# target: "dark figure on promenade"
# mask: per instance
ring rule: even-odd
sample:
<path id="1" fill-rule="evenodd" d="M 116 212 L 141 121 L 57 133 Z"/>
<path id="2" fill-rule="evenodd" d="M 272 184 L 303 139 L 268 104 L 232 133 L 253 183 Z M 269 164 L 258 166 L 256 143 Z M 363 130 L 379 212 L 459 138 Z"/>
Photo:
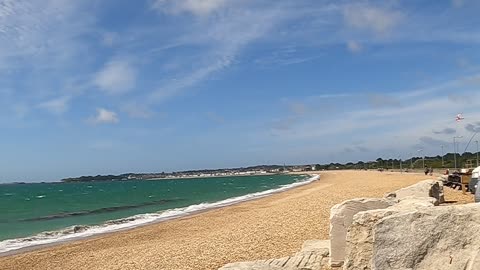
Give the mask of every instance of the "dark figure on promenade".
<path id="1" fill-rule="evenodd" d="M 427 167 L 426 165 L 424 171 L 425 175 L 428 175 L 429 171 L 430 171 Z"/>

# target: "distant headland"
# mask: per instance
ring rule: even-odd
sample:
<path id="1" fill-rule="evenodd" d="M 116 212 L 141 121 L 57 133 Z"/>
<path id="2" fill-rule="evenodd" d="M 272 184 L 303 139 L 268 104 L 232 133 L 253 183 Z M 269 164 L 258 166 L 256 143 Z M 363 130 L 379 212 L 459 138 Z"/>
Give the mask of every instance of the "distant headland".
<path id="1" fill-rule="evenodd" d="M 337 163 L 306 165 L 260 165 L 247 167 L 216 169 L 192 170 L 173 172 L 147 173 L 126 173 L 118 175 L 107 175 L 85 176 L 61 179 L 62 182 L 82 182 L 105 181 L 142 180 L 159 179 L 173 179 L 186 178 L 209 177 L 236 176 L 258 175 L 308 171 L 323 170 L 373 169 L 398 170 L 421 169 L 425 167 L 440 169 L 441 168 L 454 168 L 454 163 L 455 157 L 453 153 L 446 153 L 443 157 L 439 155 L 435 156 L 413 157 L 404 160 L 399 158 L 395 159 L 388 159 L 378 158 L 373 161 L 363 161 L 343 163 Z M 466 153 L 456 155 L 456 160 L 459 168 L 475 166 L 476 153 L 464 152 Z"/>

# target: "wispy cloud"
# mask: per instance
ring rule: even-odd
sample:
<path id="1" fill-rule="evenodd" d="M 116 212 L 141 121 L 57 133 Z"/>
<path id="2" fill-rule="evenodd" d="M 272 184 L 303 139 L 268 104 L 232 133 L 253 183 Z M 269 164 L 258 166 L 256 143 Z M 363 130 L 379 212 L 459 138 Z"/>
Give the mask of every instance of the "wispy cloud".
<path id="1" fill-rule="evenodd" d="M 27 103 L 19 102 L 21 103 L 17 103 L 10 106 L 13 113 L 15 117 L 21 119 L 27 116 L 31 110 L 31 108 Z"/>
<path id="2" fill-rule="evenodd" d="M 77 42 L 76 37 L 85 34 L 89 31 L 93 21 L 93 17 L 85 12 L 86 3 L 75 2 L 60 0 L 48 0 L 39 2 L 19 0 L 11 1 L 3 1 L 0 7 L 0 41 L 2 45 L 0 49 L 0 61 L 9 65 L 11 70 L 21 69 L 25 64 L 30 63 L 35 70 L 70 68 L 75 65 L 75 58 L 84 48 L 82 43 Z"/>
<path id="3" fill-rule="evenodd" d="M 177 14 L 185 12 L 191 13 L 195 15 L 202 16 L 206 16 L 219 9 L 225 5 L 227 1 L 223 0 L 157 0 L 153 2 L 152 7 L 153 8 L 160 11 L 173 14 Z"/>
<path id="4" fill-rule="evenodd" d="M 395 97 L 390 95 L 382 94 L 372 94 L 368 95 L 368 101 L 371 106 L 376 108 L 389 107 L 397 107 L 401 106 L 401 101 Z"/>
<path id="5" fill-rule="evenodd" d="M 445 128 L 442 130 L 435 131 L 434 129 L 433 133 L 438 135 L 441 134 L 446 134 L 448 135 L 456 133 L 456 129 L 452 128 Z"/>
<path id="6" fill-rule="evenodd" d="M 354 53 L 358 53 L 362 51 L 363 49 L 361 44 L 355 41 L 349 40 L 351 41 L 347 41 L 347 48 L 350 52 Z"/>
<path id="7" fill-rule="evenodd" d="M 419 140 L 422 144 L 426 145 L 439 147 L 439 146 L 448 144 L 448 142 L 438 139 L 428 136 L 423 136 L 419 138 Z"/>
<path id="8" fill-rule="evenodd" d="M 94 79 L 94 83 L 102 90 L 109 94 L 122 94 L 127 92 L 131 90 L 135 87 L 136 79 L 136 71 L 127 61 L 121 60 L 113 60 L 105 64 L 105 65 L 96 75 Z"/>
<path id="9" fill-rule="evenodd" d="M 154 112 L 148 108 L 146 104 L 142 104 L 133 102 L 130 102 L 122 107 L 122 111 L 123 111 L 128 114 L 128 116 L 132 118 L 147 119 L 151 118 L 154 114 Z"/>
<path id="10" fill-rule="evenodd" d="M 374 153 L 382 155 L 389 148 L 389 153 L 399 151 L 404 152 L 411 147 L 422 147 L 427 152 L 433 151 L 438 152 L 441 144 L 446 145 L 454 131 L 462 136 L 466 132 L 452 127 L 440 129 L 440 127 L 455 125 L 454 117 L 457 112 L 448 96 L 439 94 L 432 95 L 432 93 L 424 94 L 427 98 L 410 98 L 409 91 L 399 91 L 398 94 L 392 95 L 394 102 L 389 106 L 350 107 L 347 113 L 340 103 L 336 105 L 326 116 L 324 112 L 312 111 L 307 118 L 290 118 L 285 121 L 279 121 L 275 127 L 275 140 L 281 142 L 316 141 L 314 142 L 331 141 L 332 138 L 355 145 L 350 134 L 355 134 L 354 139 L 363 139 L 362 146 Z M 445 88 L 446 82 L 431 86 L 427 89 L 441 89 L 448 92 L 452 89 L 459 89 L 457 84 L 450 84 Z M 480 122 L 466 125 L 466 131 L 471 132 L 480 131 Z M 340 148 L 337 144 L 330 150 L 330 144 L 323 144 L 322 152 L 332 151 L 338 153 Z M 471 111 L 468 118 L 475 119 L 480 117 L 479 113 Z M 351 154 L 358 153 L 352 145 L 349 149 Z M 474 100 L 480 96 L 472 93 L 468 96 Z M 351 97 L 345 97 L 352 102 L 359 99 Z M 461 81 L 461 77 L 451 80 L 457 82 Z M 424 93 L 421 88 L 413 91 Z M 431 135 L 433 130 L 435 136 Z"/>
<path id="11" fill-rule="evenodd" d="M 114 32 L 105 32 L 102 37 L 102 43 L 104 46 L 111 47 L 113 46 L 116 40 L 117 38 L 118 40 L 118 34 Z"/>
<path id="12" fill-rule="evenodd" d="M 466 130 L 470 132 L 475 133 L 480 132 L 480 122 L 478 122 L 471 124 L 467 124 L 465 127 Z"/>
<path id="13" fill-rule="evenodd" d="M 307 111 L 307 107 L 304 103 L 298 102 L 290 102 L 288 108 L 289 106 L 289 110 L 295 115 L 302 115 L 306 113 Z"/>
<path id="14" fill-rule="evenodd" d="M 88 121 L 89 122 L 96 125 L 99 124 L 114 124 L 119 122 L 119 119 L 116 113 L 103 108 L 98 108 L 97 111 L 96 115 L 89 118 Z"/>
<path id="15" fill-rule="evenodd" d="M 312 96 L 309 98 L 316 99 L 333 99 L 344 98 L 356 96 L 355 94 L 345 93 L 342 93 L 338 94 L 323 94 Z"/>
<path id="16" fill-rule="evenodd" d="M 180 78 L 171 79 L 155 90 L 150 94 L 149 101 L 152 102 L 161 102 L 180 94 L 188 88 L 193 86 L 203 81 L 216 72 L 221 70 L 230 65 L 231 60 L 227 59 L 218 59 L 217 61 L 208 65 L 200 67 L 194 71 Z"/>
<path id="17" fill-rule="evenodd" d="M 272 67 L 274 68 L 280 66 L 285 66 L 303 63 L 316 60 L 322 57 L 322 55 L 318 55 L 312 56 L 310 55 L 306 56 L 301 54 L 298 49 L 293 46 L 286 46 L 256 59 L 255 59 L 254 63 L 260 66 L 265 67 Z"/>
<path id="18" fill-rule="evenodd" d="M 245 8 L 240 5 L 229 1 L 229 5 L 235 5 L 236 9 L 228 9 L 224 3 L 214 1 L 208 5 L 208 12 L 200 12 L 201 15 L 209 15 L 212 10 L 216 10 L 218 14 L 209 18 L 209 20 L 197 20 L 193 26 L 193 31 L 183 40 L 184 44 L 188 44 L 195 47 L 199 46 L 203 49 L 191 71 L 173 75 L 174 78 L 166 81 L 150 94 L 149 100 L 153 101 L 160 102 L 182 93 L 184 91 L 210 78 L 217 73 L 222 71 L 234 64 L 236 59 L 244 49 L 252 43 L 261 38 L 280 21 L 284 18 L 284 14 L 285 10 L 275 6 L 261 9 L 249 9 Z M 182 7 L 193 5 L 191 1 L 179 1 Z M 194 15 L 198 15 L 197 11 L 193 12 L 196 8 L 189 9 Z M 193 59 L 187 59 L 190 63 Z"/>
<path id="19" fill-rule="evenodd" d="M 389 35 L 395 28 L 405 17 L 403 13 L 397 10 L 359 4 L 353 4 L 347 5 L 343 8 L 343 13 L 345 21 L 350 27 L 370 32 L 379 37 Z"/>
<path id="20" fill-rule="evenodd" d="M 47 101 L 43 102 L 38 105 L 39 108 L 45 109 L 50 112 L 56 114 L 62 114 L 68 110 L 71 97 L 69 96 L 65 96 L 63 97 L 57 98 Z"/>

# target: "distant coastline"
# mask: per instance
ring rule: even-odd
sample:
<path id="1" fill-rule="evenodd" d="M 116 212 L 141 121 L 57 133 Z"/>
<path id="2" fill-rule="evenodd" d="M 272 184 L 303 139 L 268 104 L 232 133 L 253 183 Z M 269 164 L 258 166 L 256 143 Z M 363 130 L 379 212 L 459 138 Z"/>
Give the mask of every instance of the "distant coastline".
<path id="1" fill-rule="evenodd" d="M 0 183 L 0 185 L 10 184 L 43 183 L 88 182 L 103 181 L 142 180 L 183 179 L 194 179 L 204 177 L 224 177 L 251 175 L 276 174 L 294 172 L 324 171 L 337 170 L 402 170 L 406 171 L 415 170 L 423 170 L 424 166 L 435 169 L 439 169 L 454 168 L 455 155 L 452 153 L 447 153 L 442 156 L 411 157 L 407 159 L 384 159 L 380 158 L 370 161 L 363 161 L 343 163 L 336 163 L 308 165 L 260 165 L 245 167 L 217 169 L 191 170 L 177 172 L 143 173 L 127 173 L 116 175 L 107 175 L 85 176 L 65 178 L 55 181 L 44 181 L 40 182 L 20 181 Z M 472 160 L 476 160 L 476 153 L 466 152 L 461 154 L 456 153 L 456 158 L 458 167 L 469 167 L 473 164 Z"/>
<path id="2" fill-rule="evenodd" d="M 299 166 L 289 166 L 288 169 L 284 166 L 278 165 L 260 165 L 256 166 L 243 168 L 220 169 L 210 170 L 198 170 L 186 171 L 167 173 L 163 172 L 159 173 L 130 173 L 115 175 L 79 176 L 81 177 L 68 178 L 62 179 L 61 182 L 87 182 L 110 181 L 143 180 L 159 180 L 182 179 L 191 179 L 202 178 L 223 177 L 250 176 L 283 174 L 291 172 L 307 172 L 315 169 L 315 165 Z"/>

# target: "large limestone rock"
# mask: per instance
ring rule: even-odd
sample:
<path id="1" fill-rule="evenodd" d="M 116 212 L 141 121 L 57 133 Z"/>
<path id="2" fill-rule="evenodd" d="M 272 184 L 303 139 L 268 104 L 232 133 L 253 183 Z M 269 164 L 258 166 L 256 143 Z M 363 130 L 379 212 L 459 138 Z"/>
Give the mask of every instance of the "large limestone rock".
<path id="1" fill-rule="evenodd" d="M 347 230 L 352 223 L 353 217 L 356 214 L 363 211 L 377 209 L 383 209 L 395 204 L 396 201 L 384 198 L 358 198 L 356 199 L 348 200 L 331 208 L 330 219 L 330 266 L 341 266 L 343 263 L 345 258 L 345 254 Z"/>
<path id="2" fill-rule="evenodd" d="M 419 198 L 413 197 L 405 197 L 398 203 L 391 207 L 384 209 L 365 211 L 357 213 L 354 217 L 351 225 L 347 234 L 346 247 L 346 253 L 344 269 L 351 270 L 355 270 L 359 269 L 368 270 L 372 269 L 371 267 L 372 261 L 374 240 L 373 235 L 373 229 L 379 221 L 388 216 L 402 212 L 415 211 L 416 209 L 428 207 L 433 207 L 436 202 L 436 198 L 424 197 Z"/>
<path id="3" fill-rule="evenodd" d="M 372 269 L 384 270 L 395 269 L 415 269 L 420 270 L 434 269 L 438 270 L 449 269 L 478 269 L 480 265 L 473 265 L 476 260 L 477 254 L 480 248 L 480 204 L 475 204 L 453 206 L 424 208 L 413 211 L 391 215 L 383 219 L 374 226 L 373 234 L 374 238 Z"/>
<path id="4" fill-rule="evenodd" d="M 405 197 L 434 197 L 437 201 L 437 205 L 444 202 L 443 185 L 441 181 L 433 180 L 424 180 L 415 184 L 398 190 L 394 192 L 390 193 L 385 196 L 388 198 L 392 198 L 401 199 Z"/>
<path id="5" fill-rule="evenodd" d="M 347 258 L 344 269 L 383 270 L 397 269 L 436 270 L 465 269 L 469 270 L 480 269 L 480 204 L 473 204 L 453 206 L 432 207 L 417 198 L 412 200 L 407 200 L 387 209 L 362 212 L 356 215 L 347 237 Z"/>

